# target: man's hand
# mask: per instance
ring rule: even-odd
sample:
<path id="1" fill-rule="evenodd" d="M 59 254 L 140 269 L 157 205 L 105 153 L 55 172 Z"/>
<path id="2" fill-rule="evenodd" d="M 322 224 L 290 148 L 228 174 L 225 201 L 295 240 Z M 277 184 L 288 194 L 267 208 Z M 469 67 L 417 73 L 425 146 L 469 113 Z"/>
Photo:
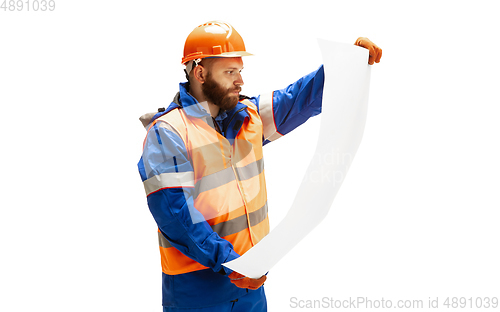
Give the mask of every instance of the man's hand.
<path id="1" fill-rule="evenodd" d="M 367 38 L 365 37 L 360 37 L 356 40 L 355 45 L 365 48 L 369 50 L 369 59 L 368 63 L 373 66 L 374 62 L 379 63 L 382 56 L 382 49 L 380 48 Z"/>
<path id="2" fill-rule="evenodd" d="M 264 275 L 258 279 L 255 279 L 249 278 L 241 274 L 234 271 L 228 276 L 231 280 L 231 284 L 232 283 L 235 285 L 240 288 L 245 288 L 255 290 L 262 286 L 266 280 L 267 279 L 266 275 Z"/>

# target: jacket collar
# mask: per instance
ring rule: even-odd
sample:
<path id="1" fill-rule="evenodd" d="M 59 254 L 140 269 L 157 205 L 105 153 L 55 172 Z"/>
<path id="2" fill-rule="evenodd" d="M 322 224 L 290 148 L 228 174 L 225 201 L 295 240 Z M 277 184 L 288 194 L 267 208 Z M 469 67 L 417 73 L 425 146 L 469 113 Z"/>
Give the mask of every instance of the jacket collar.
<path id="1" fill-rule="evenodd" d="M 184 110 L 186 114 L 192 117 L 201 118 L 205 118 L 211 115 L 203 107 L 192 95 L 188 93 L 187 88 L 186 89 L 188 83 L 179 83 L 179 92 L 174 99 L 174 103 L 175 102 Z"/>
<path id="2" fill-rule="evenodd" d="M 227 117 L 223 121 L 223 131 L 226 138 L 232 145 L 235 138 L 242 126 L 244 122 L 245 118 L 249 118 L 249 115 L 247 111 L 247 107 L 244 103 L 238 102 L 238 104 L 231 110 L 227 112 Z"/>

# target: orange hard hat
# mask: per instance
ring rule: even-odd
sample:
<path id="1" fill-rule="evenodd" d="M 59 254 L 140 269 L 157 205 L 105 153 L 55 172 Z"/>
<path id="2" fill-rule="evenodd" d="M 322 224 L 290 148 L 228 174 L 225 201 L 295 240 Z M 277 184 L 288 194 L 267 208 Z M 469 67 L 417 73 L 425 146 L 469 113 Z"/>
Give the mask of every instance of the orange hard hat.
<path id="1" fill-rule="evenodd" d="M 227 23 L 219 21 L 211 21 L 196 27 L 189 35 L 186 40 L 184 48 L 184 55 L 182 59 L 182 63 L 185 64 L 191 60 L 200 59 L 208 57 L 236 57 L 253 55 L 245 51 L 245 46 L 243 40 L 237 31 L 232 26 Z"/>

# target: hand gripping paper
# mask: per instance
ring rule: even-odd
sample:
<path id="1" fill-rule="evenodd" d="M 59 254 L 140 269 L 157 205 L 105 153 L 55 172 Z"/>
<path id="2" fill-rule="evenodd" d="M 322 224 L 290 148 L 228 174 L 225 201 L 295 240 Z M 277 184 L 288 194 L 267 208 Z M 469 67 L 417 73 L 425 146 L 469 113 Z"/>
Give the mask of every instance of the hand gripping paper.
<path id="1" fill-rule="evenodd" d="M 337 43 L 318 39 L 324 62 L 325 77 L 320 132 L 318 142 L 314 156 L 302 181 L 299 190 L 289 211 L 285 217 L 265 238 L 239 258 L 224 264 L 226 267 L 252 278 L 257 278 L 266 273 L 303 238 L 325 218 L 344 179 L 362 138 L 366 119 L 370 74 L 370 67 L 368 63 L 368 50 L 354 45 Z"/>

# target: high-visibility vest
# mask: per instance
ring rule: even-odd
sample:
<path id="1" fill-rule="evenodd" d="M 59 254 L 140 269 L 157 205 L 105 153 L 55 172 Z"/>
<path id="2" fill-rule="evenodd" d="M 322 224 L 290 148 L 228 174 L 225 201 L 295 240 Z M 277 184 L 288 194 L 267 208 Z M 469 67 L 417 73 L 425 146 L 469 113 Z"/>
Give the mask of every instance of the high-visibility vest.
<path id="1" fill-rule="evenodd" d="M 187 176 L 172 182 L 173 187 L 194 187 L 193 196 L 194 206 L 203 216 L 206 221 L 218 235 L 232 243 L 235 252 L 242 255 L 269 233 L 269 225 L 267 209 L 267 197 L 264 173 L 262 146 L 263 129 L 262 122 L 255 105 L 247 100 L 243 100 L 249 117 L 245 119 L 232 145 L 224 136 L 215 131 L 205 119 L 190 116 L 181 108 L 175 109 L 158 118 L 150 125 L 149 130 L 155 124 L 160 127 L 164 126 L 176 132 L 184 142 L 187 154 L 193 168 L 193 173 L 189 172 Z M 158 230 L 162 267 L 162 271 L 166 274 L 173 275 L 191 272 L 208 268 L 183 254 L 169 243 L 162 233 Z M 155 192 L 155 186 L 144 185 L 149 192 Z"/>

